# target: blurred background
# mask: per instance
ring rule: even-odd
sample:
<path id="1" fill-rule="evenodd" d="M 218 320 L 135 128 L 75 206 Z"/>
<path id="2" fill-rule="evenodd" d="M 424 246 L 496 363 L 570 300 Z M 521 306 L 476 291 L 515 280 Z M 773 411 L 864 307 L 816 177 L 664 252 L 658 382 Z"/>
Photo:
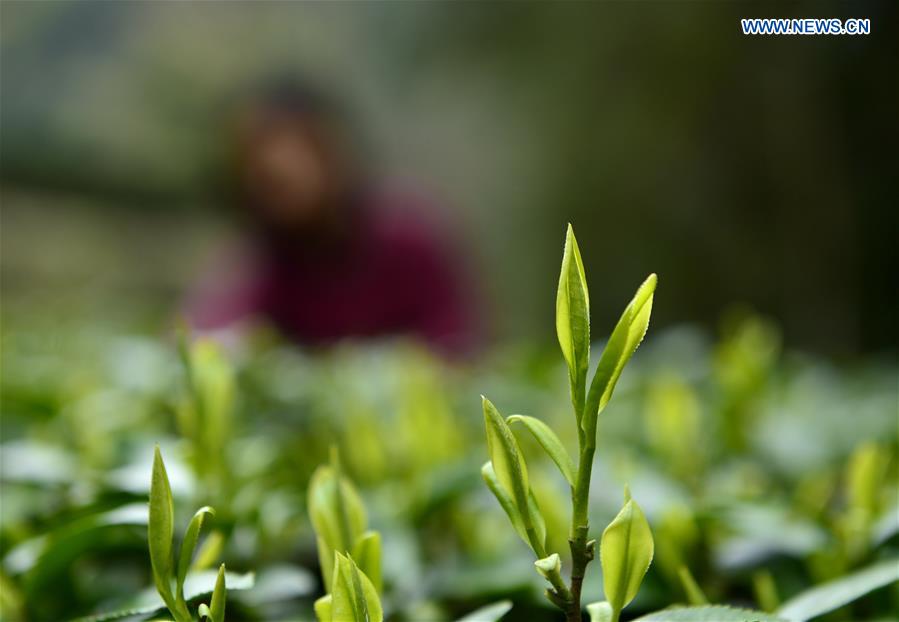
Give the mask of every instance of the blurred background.
<path id="1" fill-rule="evenodd" d="M 501 597 L 516 602 L 508 620 L 554 620 L 527 552 L 479 478 L 486 451 L 478 395 L 487 394 L 504 413 L 525 412 L 551 423 L 571 448 L 576 436 L 552 318 L 566 223 L 574 223 L 590 288 L 594 357 L 639 283 L 652 271 L 660 276 L 649 335 L 624 375 L 600 426 L 590 525 L 605 526 L 620 508 L 622 486 L 628 482 L 654 528 L 657 558 L 627 618 L 685 600 L 681 569 L 688 567 L 711 600 L 770 610 L 810 586 L 856 572 L 899 552 L 897 428 L 897 264 L 898 12 L 895 3 L 492 2 L 4 2 L 0 3 L 0 294 L 2 298 L 0 619 L 53 621 L 154 602 L 146 554 L 146 497 L 154 443 L 160 443 L 171 475 L 179 526 L 202 503 L 218 508 L 206 562 L 223 558 L 235 572 L 256 571 L 256 589 L 229 599 L 229 620 L 308 620 L 321 587 L 305 499 L 308 477 L 337 444 L 384 541 L 385 608 L 392 621 L 445 622 Z M 740 17 L 870 17 L 873 34 L 859 37 L 745 37 Z M 536 443 L 524 439 L 529 472 L 557 550 L 565 550 L 567 491 Z M 885 621 L 899 605 L 897 588 L 874 593 L 824 620 Z M 191 378 L 198 368 L 220 394 L 215 426 L 201 421 Z M 202 340 L 179 354 L 172 335 L 181 318 L 225 340 L 225 349 Z M 221 329 L 241 325 L 247 308 L 279 329 L 254 331 L 236 348 Z M 413 342 L 376 340 L 318 348 L 345 338 L 410 334 L 451 355 L 446 359 Z M 590 565 L 590 601 L 599 598 L 599 564 Z"/>
<path id="2" fill-rule="evenodd" d="M 4 312 L 32 302 L 61 315 L 122 316 L 124 306 L 142 308 L 144 321 L 159 321 L 175 308 L 230 225 L 218 194 L 229 109 L 255 86 L 276 76 L 297 76 L 330 94 L 347 110 L 375 175 L 425 194 L 461 240 L 466 261 L 477 269 L 494 338 L 552 343 L 552 297 L 565 222 L 574 222 L 593 286 L 595 323 L 609 324 L 640 278 L 658 271 L 663 292 L 653 318 L 658 326 L 690 321 L 715 328 L 725 309 L 740 302 L 779 321 L 787 344 L 837 356 L 896 351 L 896 113 L 895 7 L 890 3 L 852 4 L 853 15 L 871 17 L 874 34 L 866 37 L 746 38 L 738 30 L 747 7 L 680 3 L 545 4 L 325 3 L 4 3 L 2 10 L 2 159 Z M 788 12 L 753 9 L 759 15 L 843 15 L 840 3 L 797 3 Z"/>

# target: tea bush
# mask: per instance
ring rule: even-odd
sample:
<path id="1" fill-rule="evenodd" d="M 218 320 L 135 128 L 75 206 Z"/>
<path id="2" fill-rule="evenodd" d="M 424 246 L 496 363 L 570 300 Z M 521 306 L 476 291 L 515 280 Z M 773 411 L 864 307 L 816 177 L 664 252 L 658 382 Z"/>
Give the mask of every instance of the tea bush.
<path id="1" fill-rule="evenodd" d="M 327 353 L 310 354 L 262 336 L 243 353 L 229 353 L 203 339 L 180 344 L 68 320 L 65 330 L 37 312 L 5 319 L 2 328 L 2 505 L 0 509 L 0 603 L 3 620 L 127 619 L 226 620 L 407 620 L 618 620 L 890 620 L 899 608 L 899 525 L 895 366 L 890 360 L 840 366 L 782 349 L 775 325 L 745 312 L 730 316 L 716 342 L 691 326 L 651 332 L 634 356 L 649 322 L 656 282 L 652 276 L 640 287 L 602 348 L 590 326 L 588 285 L 573 232 L 568 231 L 557 298 L 557 334 L 563 355 L 525 347 L 495 350 L 473 367 L 448 366 L 410 343 L 339 347 Z M 174 525 L 188 525 L 177 556 Z M 217 571 L 222 560 L 239 573 Z"/>

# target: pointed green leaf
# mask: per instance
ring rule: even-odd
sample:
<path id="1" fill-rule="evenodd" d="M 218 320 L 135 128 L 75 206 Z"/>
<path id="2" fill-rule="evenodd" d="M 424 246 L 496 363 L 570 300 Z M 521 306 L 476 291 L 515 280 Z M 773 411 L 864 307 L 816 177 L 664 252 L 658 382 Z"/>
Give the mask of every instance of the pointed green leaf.
<path id="1" fill-rule="evenodd" d="M 754 572 L 752 576 L 752 585 L 756 603 L 762 610 L 772 612 L 776 610 L 780 607 L 781 601 L 775 580 L 771 572 L 766 569 L 761 569 Z M 707 600 L 705 603 L 697 603 L 691 602 L 691 604 L 707 604 Z"/>
<path id="2" fill-rule="evenodd" d="M 592 603 L 587 605 L 587 609 L 591 622 L 612 622 L 613 618 L 613 613 L 611 605 L 606 601 Z"/>
<path id="3" fill-rule="evenodd" d="M 530 542 L 530 546 L 538 557 L 546 557 L 545 547 L 547 530 L 544 518 L 540 510 L 535 496 L 532 490 L 528 490 L 528 511 L 530 520 L 534 533 L 534 539 Z"/>
<path id="4" fill-rule="evenodd" d="M 556 326 L 559 343 L 569 371 L 569 379 L 572 403 L 576 414 L 579 420 L 583 411 L 586 386 L 586 377 L 589 364 L 590 338 L 589 305 L 589 297 L 582 260 L 573 229 L 569 223 L 567 230 L 556 303 Z"/>
<path id="5" fill-rule="evenodd" d="M 336 553 L 335 557 L 331 610 L 331 620 L 345 622 L 382 622 L 383 615 L 379 598 L 372 583 L 349 557 Z"/>
<path id="6" fill-rule="evenodd" d="M 174 601 L 171 589 L 173 574 L 172 570 L 173 560 L 174 509 L 171 489 L 163 460 L 158 445 L 154 449 L 149 508 L 148 535 L 151 565 L 156 587 L 166 604 L 171 609 Z"/>
<path id="7" fill-rule="evenodd" d="M 201 532 L 205 517 L 215 515 L 214 509 L 207 505 L 196 512 L 192 518 L 185 533 L 181 546 L 177 571 L 176 584 L 178 597 L 183 599 L 183 586 L 186 575 L 191 567 L 191 563 L 196 546 Z"/>
<path id="8" fill-rule="evenodd" d="M 321 466 L 313 473 L 308 490 L 308 507 L 311 521 L 317 536 L 317 545 L 326 588 L 330 590 L 331 565 L 335 552 L 351 553 L 354 545 L 365 531 L 367 519 L 365 509 L 360 496 L 349 480 L 339 474 L 339 462 L 335 455 L 330 466 Z"/>
<path id="9" fill-rule="evenodd" d="M 790 599 L 777 611 L 777 615 L 793 622 L 802 622 L 822 615 L 850 603 L 855 600 L 874 590 L 899 582 L 899 558 L 893 558 L 876 563 L 864 569 L 841 578 L 814 587 Z"/>
<path id="10" fill-rule="evenodd" d="M 332 596 L 328 594 L 316 600 L 314 604 L 314 610 L 318 622 L 332 622 Z"/>
<path id="11" fill-rule="evenodd" d="M 491 402 L 482 396 L 489 452 L 494 476 L 507 498 L 511 500 L 516 508 L 525 534 L 525 538 L 538 557 L 545 557 L 545 548 L 546 527 L 535 498 L 529 486 L 526 464 L 515 437 L 505 420 Z M 498 495 L 498 499 L 503 503 L 503 499 Z"/>
<path id="12" fill-rule="evenodd" d="M 636 596 L 643 578 L 652 560 L 654 549 L 653 538 L 647 521 L 641 509 L 632 499 L 628 499 L 619 513 L 602 533 L 600 553 L 605 594 L 614 611 L 619 612 Z"/>
<path id="13" fill-rule="evenodd" d="M 135 596 L 135 600 L 131 607 L 79 618 L 71 622 L 108 622 L 125 618 L 134 618 L 145 619 L 165 606 L 157 594 L 145 591 Z M 217 579 L 217 572 L 209 571 L 189 574 L 185 584 L 185 600 L 189 602 L 211 596 Z M 248 573 L 238 574 L 227 572 L 225 582 L 228 591 L 240 591 L 251 590 L 255 583 L 255 576 L 252 572 Z M 178 620 L 183 619 L 192 620 L 188 612 L 185 618 L 174 618 Z M 210 607 L 206 606 L 207 612 Z"/>
<path id="14" fill-rule="evenodd" d="M 457 620 L 456 622 L 496 622 L 512 609 L 512 602 L 505 600 L 482 607 L 472 612 Z"/>
<path id="15" fill-rule="evenodd" d="M 532 434 L 557 466 L 570 485 L 574 487 L 576 476 L 573 460 L 558 437 L 548 425 L 533 417 L 518 415 L 512 415 L 506 419 L 510 425 L 516 422 L 522 423 Z"/>
<path id="16" fill-rule="evenodd" d="M 227 432 L 234 395 L 234 377 L 232 368 L 218 345 L 213 341 L 202 339 L 195 342 L 189 352 L 188 369 L 189 379 L 195 400 L 199 403 L 203 424 L 209 427 L 207 431 L 216 439 L 223 438 Z"/>
<path id="17" fill-rule="evenodd" d="M 885 449 L 875 442 L 866 442 L 857 447 L 853 452 L 850 458 L 846 474 L 846 484 L 849 509 L 858 512 L 868 517 L 876 515 L 880 508 L 879 495 L 884 474 L 889 462 L 889 457 Z"/>
<path id="18" fill-rule="evenodd" d="M 482 466 L 481 473 L 484 481 L 497 499 L 509 518 L 514 528 L 523 541 L 530 546 L 539 557 L 544 556 L 544 549 L 546 537 L 546 527 L 544 519 L 532 491 L 528 491 L 528 510 L 530 521 L 534 535 L 533 539 L 529 536 L 525 521 L 521 513 L 509 494 L 505 490 L 500 483 L 491 462 L 487 462 Z"/>
<path id="19" fill-rule="evenodd" d="M 590 387 L 581 426 L 585 433 L 591 438 L 595 437 L 597 416 L 607 405 L 624 367 L 642 341 L 648 327 L 657 280 L 656 274 L 651 274 L 638 289 L 634 297 L 624 311 L 603 351 Z"/>
<path id="20" fill-rule="evenodd" d="M 511 497 L 500 484 L 492 464 L 489 461 L 482 466 L 481 473 L 484 480 L 488 487 L 493 493 L 506 513 L 516 531 L 519 535 L 526 543 L 530 544 L 524 526 L 524 522 L 520 512 Z"/>
<path id="21" fill-rule="evenodd" d="M 332 590 L 331 582 L 333 578 L 334 565 L 334 557 L 335 549 L 328 545 L 322 537 L 318 536 L 316 538 L 317 551 L 321 569 L 322 577 L 326 591 L 329 595 Z"/>
<path id="22" fill-rule="evenodd" d="M 224 622 L 225 618 L 226 596 L 226 583 L 225 564 L 222 564 L 219 569 L 214 590 L 213 591 L 209 608 L 210 615 L 212 622 Z"/>
<path id="23" fill-rule="evenodd" d="M 783 619 L 772 615 L 757 611 L 723 606 L 704 606 L 700 607 L 674 607 L 660 611 L 639 618 L 633 622 L 785 622 Z"/>
<path id="24" fill-rule="evenodd" d="M 374 531 L 368 531 L 361 536 L 356 543 L 353 552 L 353 559 L 357 561 L 358 566 L 363 573 L 368 576 L 378 593 L 382 591 L 381 558 L 381 538 L 379 533 Z"/>
<path id="25" fill-rule="evenodd" d="M 488 399 L 482 396 L 483 408 L 485 420 L 488 445 L 488 453 L 498 480 L 501 485 L 514 502 L 524 521 L 525 527 L 529 527 L 529 520 L 527 514 L 529 482 L 527 468 L 516 439 L 500 413 Z"/>

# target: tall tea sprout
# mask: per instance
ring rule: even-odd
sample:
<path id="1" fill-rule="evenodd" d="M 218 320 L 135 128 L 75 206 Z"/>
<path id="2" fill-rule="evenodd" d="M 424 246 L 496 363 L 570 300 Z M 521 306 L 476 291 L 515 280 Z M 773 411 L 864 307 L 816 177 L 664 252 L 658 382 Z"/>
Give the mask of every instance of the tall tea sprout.
<path id="1" fill-rule="evenodd" d="M 194 622 L 195 618 L 190 612 L 185 596 L 184 585 L 193 560 L 194 552 L 206 518 L 214 515 L 214 510 L 209 506 L 199 509 L 193 516 L 185 532 L 176 561 L 174 550 L 174 508 L 172 494 L 164 462 L 157 445 L 154 455 L 150 494 L 148 532 L 149 549 L 153 576 L 157 590 L 176 622 Z M 210 603 L 200 605 L 198 611 L 199 618 L 210 622 L 224 622 L 226 590 L 225 585 L 225 565 L 221 564 Z"/>
<path id="2" fill-rule="evenodd" d="M 614 329 L 601 355 L 591 383 L 587 384 L 590 353 L 589 295 L 580 252 L 570 224 L 567 233 L 556 304 L 556 326 L 559 343 L 567 365 L 571 400 L 578 433 L 577 463 L 571 456 L 555 432 L 547 425 L 534 417 L 515 415 L 505 418 L 487 398 L 482 398 L 490 460 L 482 468 L 483 477 L 509 518 L 515 530 L 536 555 L 536 569 L 550 583 L 546 593 L 549 600 L 562 610 L 569 622 L 581 621 L 581 596 L 586 567 L 595 557 L 595 541 L 589 538 L 588 505 L 598 417 L 608 403 L 624 367 L 641 342 L 648 326 L 657 279 L 653 273 L 639 288 Z M 601 553 L 606 601 L 589 606 L 594 621 L 617 622 L 621 611 L 634 597 L 652 559 L 653 539 L 647 522 L 640 508 L 626 490 L 624 507 L 602 534 Z M 546 525 L 530 486 L 527 465 L 512 429 L 518 423 L 534 437 L 556 465 L 570 486 L 572 509 L 569 542 L 571 557 L 571 570 L 568 582 L 562 578 L 560 554 L 546 550 Z"/>
<path id="3" fill-rule="evenodd" d="M 320 466 L 314 473 L 309 485 L 308 508 L 316 536 L 323 581 L 327 594 L 314 603 L 315 614 L 319 622 L 382 622 L 384 616 L 380 599 L 382 587 L 381 570 L 381 538 L 378 532 L 367 530 L 365 508 L 358 493 L 350 480 L 343 475 L 338 453 L 332 447 L 330 464 Z M 462 618 L 457 622 L 496 622 L 511 609 L 511 602 L 503 601 L 483 607 Z"/>
<path id="4" fill-rule="evenodd" d="M 234 370 L 216 342 L 201 338 L 188 344 L 187 335 L 181 334 L 179 341 L 179 351 L 185 371 L 187 390 L 176 405 L 177 418 L 180 431 L 190 442 L 190 458 L 193 469 L 203 487 L 204 498 L 215 499 L 217 504 L 226 500 L 225 490 L 231 479 L 231 472 L 226 450 L 231 433 L 235 396 L 235 385 Z"/>
<path id="5" fill-rule="evenodd" d="M 381 541 L 379 533 L 367 530 L 366 510 L 358 493 L 350 480 L 343 475 L 337 450 L 332 448 L 330 464 L 321 466 L 315 471 L 309 484 L 308 505 L 310 516 L 316 535 L 321 571 L 327 594 L 315 602 L 315 613 L 320 622 L 381 622 L 383 616 L 379 595 L 381 588 Z"/>

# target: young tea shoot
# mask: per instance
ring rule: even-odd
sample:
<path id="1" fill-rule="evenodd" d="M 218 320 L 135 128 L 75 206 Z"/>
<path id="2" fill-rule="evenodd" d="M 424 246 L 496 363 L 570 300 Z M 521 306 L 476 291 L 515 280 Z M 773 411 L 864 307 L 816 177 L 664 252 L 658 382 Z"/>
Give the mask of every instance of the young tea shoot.
<path id="1" fill-rule="evenodd" d="M 567 365 L 571 402 L 578 435 L 577 463 L 571 456 L 555 432 L 543 422 L 531 416 L 513 415 L 505 419 L 487 398 L 482 399 L 490 460 L 482 467 L 482 476 L 508 516 L 514 529 L 537 556 L 536 569 L 548 581 L 547 598 L 564 612 L 569 622 L 582 620 L 581 596 L 586 567 L 594 559 L 595 541 L 589 538 L 588 504 L 598 417 L 609 401 L 624 367 L 642 341 L 648 327 L 657 279 L 652 273 L 639 288 L 614 329 L 600 357 L 595 373 L 588 387 L 587 380 L 590 358 L 590 322 L 589 295 L 581 256 L 572 228 L 568 226 L 556 303 L 556 329 L 561 350 Z M 642 511 L 626 490 L 624 507 L 602 535 L 601 553 L 606 601 L 589 607 L 594 618 L 617 622 L 621 611 L 635 596 L 652 559 L 654 541 Z M 560 554 L 546 550 L 546 525 L 529 483 L 527 465 L 512 429 L 518 423 L 533 436 L 555 464 L 570 487 L 572 508 L 569 542 L 571 557 L 571 572 L 567 583 L 562 576 Z"/>
<path id="2" fill-rule="evenodd" d="M 157 445 L 154 452 L 149 507 L 148 538 L 152 572 L 157 591 L 176 622 L 194 622 L 195 618 L 190 612 L 184 591 L 185 580 L 191 567 L 195 550 L 206 518 L 214 515 L 214 510 L 207 506 L 200 509 L 193 516 L 185 532 L 176 561 L 174 549 L 174 507 L 172 493 L 163 458 Z M 221 564 L 210 604 L 201 604 L 197 613 L 201 618 L 210 622 L 224 622 L 226 593 L 225 582 L 225 565 Z"/>
<path id="3" fill-rule="evenodd" d="M 310 518 L 315 531 L 322 576 L 327 594 L 315 602 L 315 612 L 319 622 L 381 622 L 383 615 L 379 595 L 381 588 L 381 538 L 378 532 L 368 531 L 366 511 L 360 496 L 351 481 L 343 475 L 337 450 L 332 447 L 330 464 L 320 466 L 314 473 L 309 484 L 308 503 Z"/>

